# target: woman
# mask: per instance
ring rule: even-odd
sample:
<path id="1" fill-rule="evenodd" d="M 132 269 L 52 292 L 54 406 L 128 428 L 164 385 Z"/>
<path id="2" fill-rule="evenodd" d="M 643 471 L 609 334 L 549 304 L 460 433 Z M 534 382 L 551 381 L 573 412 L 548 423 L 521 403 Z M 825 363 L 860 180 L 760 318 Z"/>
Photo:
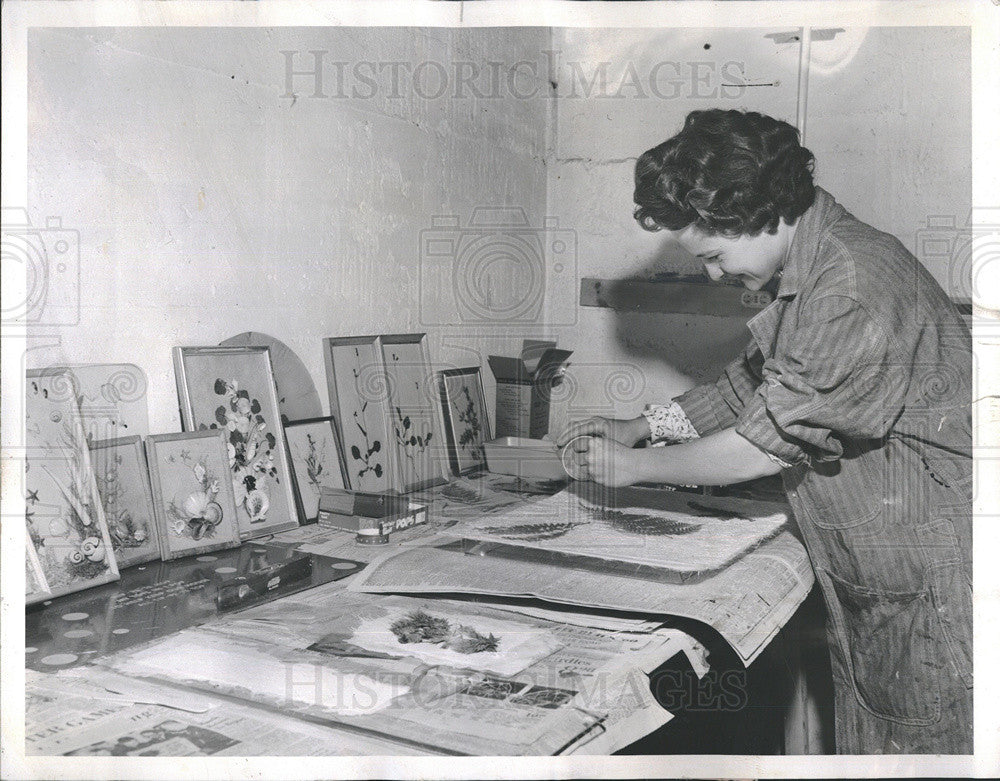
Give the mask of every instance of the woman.
<path id="1" fill-rule="evenodd" d="M 715 383 L 702 385 L 629 421 L 595 418 L 572 424 L 559 440 L 584 476 L 611 486 L 640 482 L 723 485 L 780 473 L 827 605 L 829 641 L 834 678 L 838 753 L 972 753 L 971 446 L 971 346 L 969 332 L 944 291 L 899 241 L 857 220 L 812 181 L 813 158 L 791 125 L 756 113 L 710 110 L 690 113 L 681 132 L 640 156 L 635 170 L 635 217 L 645 230 L 666 230 L 681 247 L 702 260 L 711 279 L 738 278 L 750 291 L 777 282 L 776 300 L 747 323 L 754 340 Z M 634 449 L 646 438 L 673 446 Z"/>

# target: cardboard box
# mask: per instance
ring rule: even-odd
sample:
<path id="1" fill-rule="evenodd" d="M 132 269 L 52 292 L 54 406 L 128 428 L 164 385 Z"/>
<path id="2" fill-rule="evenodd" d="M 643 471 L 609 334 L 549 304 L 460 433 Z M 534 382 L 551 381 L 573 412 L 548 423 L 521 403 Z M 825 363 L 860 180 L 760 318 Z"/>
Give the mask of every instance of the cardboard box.
<path id="1" fill-rule="evenodd" d="M 495 437 L 524 437 L 539 439 L 548 433 L 551 389 L 561 382 L 565 361 L 573 352 L 557 349 L 554 342 L 544 342 L 533 340 L 524 340 L 520 357 L 489 356 L 488 361 L 496 381 Z"/>

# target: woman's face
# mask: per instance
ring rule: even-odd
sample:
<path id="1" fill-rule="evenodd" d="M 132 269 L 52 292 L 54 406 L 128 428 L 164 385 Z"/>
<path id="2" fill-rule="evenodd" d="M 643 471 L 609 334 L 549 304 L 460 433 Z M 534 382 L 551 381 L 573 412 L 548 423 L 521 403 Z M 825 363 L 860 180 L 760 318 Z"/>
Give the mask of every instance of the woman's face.
<path id="1" fill-rule="evenodd" d="M 759 290 L 776 274 L 782 265 L 795 228 L 781 221 L 775 234 L 762 233 L 756 236 L 741 236 L 733 238 L 705 233 L 692 225 L 681 230 L 669 231 L 674 239 L 688 252 L 701 260 L 709 277 L 715 282 L 727 278 L 737 278 L 749 290 Z"/>

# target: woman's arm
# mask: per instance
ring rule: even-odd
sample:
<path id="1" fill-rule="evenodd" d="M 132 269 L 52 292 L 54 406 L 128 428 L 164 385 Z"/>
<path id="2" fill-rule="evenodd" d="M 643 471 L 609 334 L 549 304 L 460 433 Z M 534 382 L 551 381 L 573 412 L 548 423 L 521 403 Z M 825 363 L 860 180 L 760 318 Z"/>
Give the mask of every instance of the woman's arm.
<path id="1" fill-rule="evenodd" d="M 571 446 L 572 454 L 568 456 L 586 476 L 602 484 L 614 486 L 628 485 L 640 482 L 665 483 L 684 485 L 723 485 L 745 481 L 779 473 L 782 467 L 765 452 L 736 432 L 733 427 L 686 443 L 659 448 L 630 449 L 606 438 L 590 437 L 575 440 Z"/>

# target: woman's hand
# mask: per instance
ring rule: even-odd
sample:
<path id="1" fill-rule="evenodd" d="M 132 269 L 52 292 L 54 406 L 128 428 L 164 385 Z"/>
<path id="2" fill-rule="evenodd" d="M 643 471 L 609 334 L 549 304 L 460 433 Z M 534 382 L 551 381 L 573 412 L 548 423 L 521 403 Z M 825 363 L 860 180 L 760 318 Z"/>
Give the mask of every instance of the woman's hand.
<path id="1" fill-rule="evenodd" d="M 570 445 L 563 457 L 566 465 L 571 467 L 571 474 L 578 479 L 591 480 L 604 485 L 614 487 L 630 485 L 645 480 L 642 472 L 646 450 L 627 447 L 609 438 L 593 436 L 578 436 Z"/>
<path id="2" fill-rule="evenodd" d="M 584 436 L 595 436 L 614 441 L 631 449 L 639 441 L 650 435 L 649 425 L 644 415 L 633 419 L 618 420 L 595 416 L 585 420 L 571 423 L 557 440 L 557 444 L 560 448 L 565 446 L 574 438 Z"/>

